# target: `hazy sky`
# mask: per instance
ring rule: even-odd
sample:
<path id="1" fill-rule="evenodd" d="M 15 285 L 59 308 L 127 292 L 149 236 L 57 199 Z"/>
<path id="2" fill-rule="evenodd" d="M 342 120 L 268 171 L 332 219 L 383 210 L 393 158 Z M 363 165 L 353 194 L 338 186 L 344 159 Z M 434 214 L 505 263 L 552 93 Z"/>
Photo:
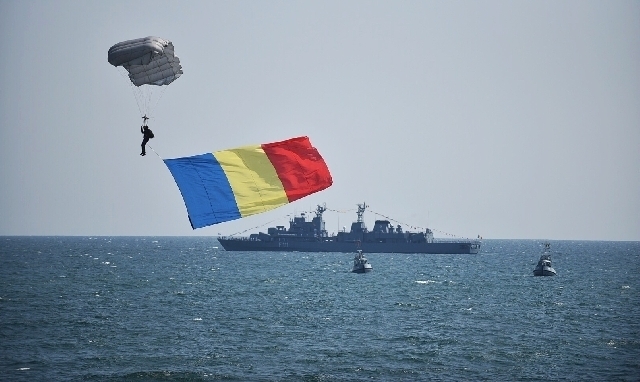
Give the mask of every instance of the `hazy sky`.
<path id="1" fill-rule="evenodd" d="M 371 206 L 364 219 L 371 228 L 377 212 L 409 225 L 434 228 L 437 237 L 453 234 L 462 237 L 560 239 L 640 240 L 640 2 L 636 1 L 142 1 L 0 1 L 0 235 L 205 235 L 230 234 L 271 222 L 288 226 L 288 215 L 311 209 L 320 203 L 347 213 L 324 213 L 330 233 L 355 221 L 355 204 L 365 202 Z M 180 193 L 164 163 L 155 155 L 140 157 L 140 113 L 127 81 L 107 61 L 107 49 L 117 42 L 152 35 L 173 41 L 185 74 L 166 89 L 149 123 L 156 136 L 150 144 L 164 158 L 198 154 L 244 145 L 271 142 L 307 134 L 329 165 L 334 181 L 333 187 L 275 211 L 192 231 Z"/>

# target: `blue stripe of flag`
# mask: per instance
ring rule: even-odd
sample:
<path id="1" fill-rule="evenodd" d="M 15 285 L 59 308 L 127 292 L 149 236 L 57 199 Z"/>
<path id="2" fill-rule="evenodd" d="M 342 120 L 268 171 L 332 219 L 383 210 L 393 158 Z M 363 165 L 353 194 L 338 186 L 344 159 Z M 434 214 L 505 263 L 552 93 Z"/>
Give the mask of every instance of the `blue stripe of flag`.
<path id="1" fill-rule="evenodd" d="M 174 178 L 183 197 L 187 210 L 192 228 L 195 229 L 222 222 L 241 218 L 231 186 L 219 163 L 211 153 L 172 159 L 165 159 L 164 161 Z"/>

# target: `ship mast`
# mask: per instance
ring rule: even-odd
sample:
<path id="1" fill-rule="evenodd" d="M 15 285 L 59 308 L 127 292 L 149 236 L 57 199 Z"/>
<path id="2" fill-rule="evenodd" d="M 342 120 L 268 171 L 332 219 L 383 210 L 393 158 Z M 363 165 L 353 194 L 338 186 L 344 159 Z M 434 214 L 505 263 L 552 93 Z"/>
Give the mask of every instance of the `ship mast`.
<path id="1" fill-rule="evenodd" d="M 327 210 L 326 205 L 326 204 L 322 205 L 318 205 L 316 211 L 315 210 L 316 217 L 322 218 L 323 213 Z"/>
<path id="2" fill-rule="evenodd" d="M 315 212 L 316 216 L 313 220 L 316 226 L 316 234 L 322 237 L 326 237 L 329 235 L 328 234 L 325 228 L 325 223 L 322 217 L 324 212 L 327 210 L 326 206 L 326 202 L 324 205 L 318 205 L 316 210 Z"/>
<path id="3" fill-rule="evenodd" d="M 358 223 L 362 223 L 363 221 L 363 215 L 367 207 L 366 203 L 362 203 L 364 204 L 357 204 L 358 208 L 357 215 L 357 221 Z"/>

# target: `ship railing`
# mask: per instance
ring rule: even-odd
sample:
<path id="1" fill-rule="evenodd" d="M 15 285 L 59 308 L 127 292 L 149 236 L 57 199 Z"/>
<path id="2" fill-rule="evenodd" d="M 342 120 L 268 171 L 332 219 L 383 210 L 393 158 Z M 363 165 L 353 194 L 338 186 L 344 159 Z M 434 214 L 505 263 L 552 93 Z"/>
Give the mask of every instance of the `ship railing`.
<path id="1" fill-rule="evenodd" d="M 219 236 L 215 238 L 218 239 L 226 240 L 243 241 L 255 241 L 255 239 L 251 239 L 250 237 L 244 236 Z"/>
<path id="2" fill-rule="evenodd" d="M 433 243 L 465 243 L 469 242 L 470 243 L 480 243 L 480 240 L 476 239 L 471 239 L 457 238 L 459 239 L 451 238 L 433 238 Z"/>

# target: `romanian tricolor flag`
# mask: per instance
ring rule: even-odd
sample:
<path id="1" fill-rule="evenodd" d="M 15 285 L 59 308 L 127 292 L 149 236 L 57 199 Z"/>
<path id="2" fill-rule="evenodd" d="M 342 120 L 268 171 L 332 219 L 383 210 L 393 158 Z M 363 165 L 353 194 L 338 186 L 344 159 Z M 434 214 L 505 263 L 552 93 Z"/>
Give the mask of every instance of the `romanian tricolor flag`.
<path id="1" fill-rule="evenodd" d="M 327 188 L 332 185 L 332 179 L 326 163 L 307 137 L 298 137 L 279 142 L 248 146 L 187 157 L 164 160 L 175 180 L 184 200 L 192 228 L 199 228 L 268 211 Z"/>

